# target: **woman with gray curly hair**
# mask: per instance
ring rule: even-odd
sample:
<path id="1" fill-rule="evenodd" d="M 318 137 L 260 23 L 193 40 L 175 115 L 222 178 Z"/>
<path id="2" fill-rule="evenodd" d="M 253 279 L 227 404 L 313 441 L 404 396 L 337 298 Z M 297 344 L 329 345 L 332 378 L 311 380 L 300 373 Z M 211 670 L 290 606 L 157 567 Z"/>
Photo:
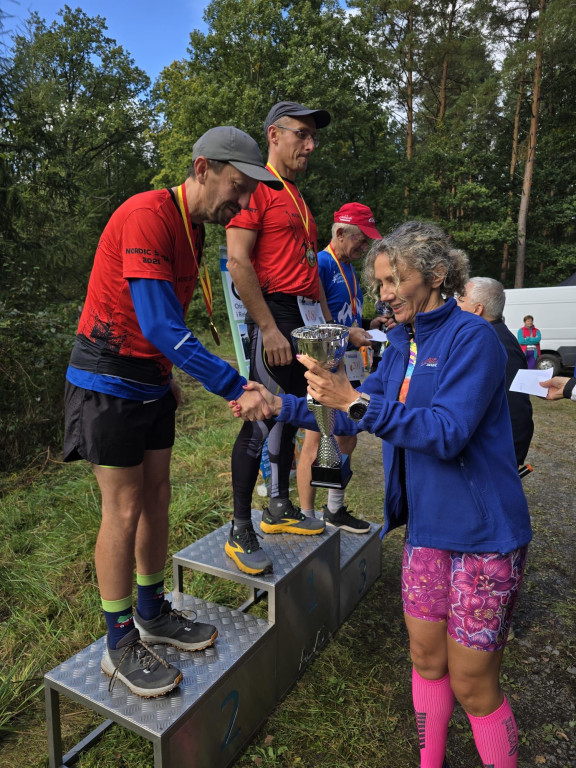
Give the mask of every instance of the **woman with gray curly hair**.
<path id="1" fill-rule="evenodd" d="M 363 429 L 382 438 L 386 481 L 383 536 L 395 527 L 406 525 L 402 572 L 402 598 L 413 666 L 412 689 L 419 739 L 421 768 L 440 768 L 446 765 L 445 751 L 448 726 L 456 698 L 467 712 L 483 766 L 516 768 L 518 740 L 513 712 L 498 683 L 501 661 L 524 570 L 531 530 L 527 504 L 518 474 L 505 389 L 506 354 L 489 322 L 461 310 L 453 297 L 466 284 L 468 261 L 464 252 L 453 248 L 446 233 L 434 224 L 412 220 L 373 245 L 364 270 L 369 286 L 393 310 L 397 325 L 388 332 L 389 344 L 376 371 L 355 391 L 341 372 L 331 374 L 306 355 L 298 357 L 307 369 L 308 391 L 316 400 L 337 410 L 335 434 L 351 434 Z M 315 423 L 303 398 L 268 395 L 268 401 L 278 419 L 315 429 Z M 240 416 L 243 409 L 232 406 Z"/>

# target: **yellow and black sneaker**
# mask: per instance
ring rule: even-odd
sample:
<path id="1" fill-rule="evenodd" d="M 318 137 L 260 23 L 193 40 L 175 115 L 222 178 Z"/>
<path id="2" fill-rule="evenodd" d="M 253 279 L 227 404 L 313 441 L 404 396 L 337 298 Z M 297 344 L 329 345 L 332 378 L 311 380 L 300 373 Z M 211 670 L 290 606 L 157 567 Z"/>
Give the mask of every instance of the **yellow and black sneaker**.
<path id="1" fill-rule="evenodd" d="M 282 499 L 276 498 L 270 500 L 269 507 L 264 509 L 262 513 L 261 530 L 268 534 L 287 533 L 306 535 L 314 535 L 323 533 L 325 530 L 325 521 L 305 516 L 298 507 L 294 507 L 292 503 L 289 499 Z"/>
<path id="2" fill-rule="evenodd" d="M 230 535 L 225 545 L 225 552 L 242 572 L 254 575 L 273 573 L 273 563 L 259 544 L 258 538 L 251 521 L 239 526 L 233 521 L 231 525 Z"/>

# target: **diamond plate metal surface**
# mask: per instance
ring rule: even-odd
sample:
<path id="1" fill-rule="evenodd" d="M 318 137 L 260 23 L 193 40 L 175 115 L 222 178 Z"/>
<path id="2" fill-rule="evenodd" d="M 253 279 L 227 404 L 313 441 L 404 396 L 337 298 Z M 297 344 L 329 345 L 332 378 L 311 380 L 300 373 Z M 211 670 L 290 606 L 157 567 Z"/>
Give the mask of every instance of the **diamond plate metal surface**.
<path id="1" fill-rule="evenodd" d="M 182 671 L 184 678 L 178 689 L 167 695 L 153 699 L 144 699 L 132 693 L 118 680 L 112 691 L 108 691 L 109 678 L 100 670 L 100 662 L 105 647 L 106 637 L 101 638 L 46 674 L 45 682 L 61 692 L 67 693 L 90 708 L 94 708 L 129 728 L 155 737 L 164 732 L 188 710 L 196 705 L 205 693 L 272 629 L 267 621 L 232 609 L 185 595 L 178 595 L 172 605 L 181 610 L 195 610 L 198 621 L 214 624 L 220 633 L 213 647 L 197 652 L 184 652 L 163 644 L 154 646 L 155 650 Z"/>
<path id="2" fill-rule="evenodd" d="M 292 572 L 294 568 L 300 565 L 317 551 L 329 537 L 338 535 L 337 529 L 327 526 L 323 534 L 314 535 L 280 534 L 264 535 L 264 540 L 261 544 L 273 562 L 274 570 L 272 574 L 254 576 L 241 573 L 232 560 L 224 553 L 224 547 L 230 532 L 230 524 L 226 524 L 186 547 L 173 555 L 173 561 L 179 565 L 215 575 L 234 581 L 269 590 L 275 587 Z M 260 530 L 261 511 L 252 509 L 252 521 L 256 531 Z"/>
<path id="3" fill-rule="evenodd" d="M 341 570 L 357 555 L 359 551 L 365 547 L 374 537 L 379 535 L 382 525 L 378 524 L 370 523 L 370 532 L 366 534 L 356 534 L 345 531 L 340 531 L 340 566 Z"/>

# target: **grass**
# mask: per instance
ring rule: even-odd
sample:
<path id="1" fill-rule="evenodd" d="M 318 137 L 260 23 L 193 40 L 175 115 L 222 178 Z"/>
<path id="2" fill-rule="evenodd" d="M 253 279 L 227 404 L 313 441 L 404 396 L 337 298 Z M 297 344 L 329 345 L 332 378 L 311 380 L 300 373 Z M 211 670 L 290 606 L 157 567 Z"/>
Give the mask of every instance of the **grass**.
<path id="1" fill-rule="evenodd" d="M 83 463 L 64 465 L 53 459 L 36 475 L 2 477 L 0 557 L 0 729 L 0 763 L 7 768 L 45 768 L 47 761 L 44 709 L 41 688 L 43 674 L 104 633 L 93 565 L 93 550 L 99 522 L 99 495 L 91 470 Z M 237 761 L 238 768 L 269 766 L 315 768 L 402 768 L 418 765 L 417 735 L 413 724 L 407 635 L 401 616 L 399 585 L 402 532 L 394 532 L 383 544 L 382 576 L 273 713 Z M 536 532 L 528 573 L 517 616 L 518 640 L 508 646 L 503 673 L 506 689 L 514 703 L 521 731 L 523 765 L 539 765 L 537 758 L 556 755 L 555 768 L 568 768 L 571 762 L 559 755 L 575 737 L 574 692 L 574 675 L 567 670 L 576 666 L 574 593 L 572 464 L 563 430 L 575 417 L 572 405 L 535 403 L 538 431 L 530 461 L 545 463 L 551 450 L 564 458 L 554 464 L 554 481 L 541 467 L 525 482 Z M 170 554 L 228 521 L 231 515 L 230 449 L 239 427 L 224 403 L 188 381 L 185 406 L 179 411 L 173 463 L 173 499 L 171 507 Z M 347 504 L 369 520 L 380 521 L 383 495 L 379 440 L 362 434 L 353 464 L 354 476 L 347 492 Z M 153 750 L 147 741 L 115 726 L 77 763 L 82 768 L 146 768 L 153 765 Z M 225 605 L 237 606 L 246 599 L 245 588 L 202 574 L 185 571 L 185 591 Z M 466 716 L 456 708 L 448 741 L 453 768 L 479 765 Z M 101 722 L 99 717 L 62 697 L 62 725 L 65 748 L 70 748 Z M 550 520 L 551 493 L 559 510 L 554 526 Z M 167 558 L 167 587 L 171 586 L 171 558 Z M 317 507 L 325 501 L 325 491 L 318 492 Z"/>

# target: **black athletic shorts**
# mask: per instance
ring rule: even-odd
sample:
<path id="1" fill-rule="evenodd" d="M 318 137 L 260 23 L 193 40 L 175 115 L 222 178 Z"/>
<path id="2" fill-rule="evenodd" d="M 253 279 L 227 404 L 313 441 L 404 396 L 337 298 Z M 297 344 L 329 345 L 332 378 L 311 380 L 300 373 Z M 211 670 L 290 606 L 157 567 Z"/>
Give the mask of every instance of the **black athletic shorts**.
<path id="1" fill-rule="evenodd" d="M 145 451 L 165 449 L 173 446 L 175 437 L 175 419 L 176 401 L 171 390 L 158 400 L 147 402 L 131 400 L 80 388 L 67 381 L 65 391 L 65 416 L 64 461 L 86 460 L 97 465 L 115 467 L 133 467 L 142 463 Z"/>

